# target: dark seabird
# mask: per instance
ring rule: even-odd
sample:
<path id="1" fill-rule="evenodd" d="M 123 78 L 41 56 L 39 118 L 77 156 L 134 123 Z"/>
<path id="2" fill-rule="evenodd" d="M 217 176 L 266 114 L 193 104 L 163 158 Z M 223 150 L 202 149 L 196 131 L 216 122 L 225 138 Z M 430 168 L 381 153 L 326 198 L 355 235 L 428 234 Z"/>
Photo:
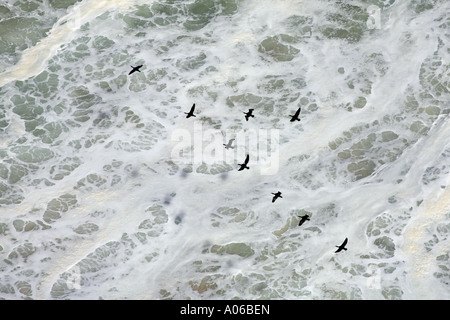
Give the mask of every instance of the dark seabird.
<path id="1" fill-rule="evenodd" d="M 289 115 L 292 117 L 290 121 L 291 122 L 293 122 L 297 120 L 298 121 L 302 120 L 298 118 L 299 115 L 301 111 L 301 108 L 298 108 L 298 109 L 294 115 Z"/>
<path id="2" fill-rule="evenodd" d="M 335 246 L 339 248 L 334 252 L 337 253 L 343 250 L 347 250 L 348 249 L 344 247 L 346 246 L 348 240 L 346 237 L 344 241 L 340 246 Z"/>
<path id="3" fill-rule="evenodd" d="M 189 112 L 189 113 L 184 112 L 186 113 L 184 114 L 187 114 L 186 118 L 192 117 L 190 116 L 197 117 L 192 113 L 194 113 L 195 107 L 195 103 L 194 103 L 191 108 Z"/>
<path id="4" fill-rule="evenodd" d="M 272 200 L 272 203 L 275 202 L 276 199 L 278 198 L 282 198 L 281 193 L 279 190 L 277 193 L 272 193 L 274 196 Z"/>
<path id="5" fill-rule="evenodd" d="M 247 122 L 249 118 L 250 117 L 254 117 L 254 115 L 252 113 L 254 109 L 249 109 L 249 110 L 248 112 L 244 112 L 246 120 Z"/>
<path id="6" fill-rule="evenodd" d="M 144 65 L 140 65 L 135 67 L 131 66 L 132 68 L 133 69 L 129 72 L 129 76 L 130 75 L 135 72 L 137 72 L 135 71 L 141 72 L 139 69 Z"/>
<path id="7" fill-rule="evenodd" d="M 309 221 L 310 220 L 308 215 L 303 215 L 305 216 L 297 216 L 302 219 L 300 221 L 299 223 L 299 227 L 300 226 L 306 221 Z"/>
<path id="8" fill-rule="evenodd" d="M 232 142 L 236 139 L 230 139 L 228 142 L 228 144 L 223 144 L 227 150 L 228 149 L 230 148 L 234 149 L 234 146 L 232 146 Z"/>
<path id="9" fill-rule="evenodd" d="M 245 160 L 244 164 L 239 164 L 240 166 L 241 167 L 237 170 L 240 171 L 241 171 L 245 169 L 249 169 L 249 167 L 247 165 L 249 161 L 249 155 L 247 155 Z"/>

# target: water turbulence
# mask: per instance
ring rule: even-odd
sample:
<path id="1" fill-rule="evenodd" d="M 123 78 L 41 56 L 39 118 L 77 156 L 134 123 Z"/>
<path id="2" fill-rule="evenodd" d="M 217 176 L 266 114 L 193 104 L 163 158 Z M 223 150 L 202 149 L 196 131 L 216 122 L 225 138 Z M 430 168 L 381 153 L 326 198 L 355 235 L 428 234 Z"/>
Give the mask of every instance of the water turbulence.
<path id="1" fill-rule="evenodd" d="M 448 1 L 325 1 L 241 0 L 146 1 L 136 0 L 92 1 L 32 0 L 0 5 L 0 133 L 0 299 L 450 299 L 449 244 L 450 222 L 449 163 L 450 155 L 448 18 Z M 248 154 L 247 170 L 238 170 Z M 335 252 L 347 237 L 346 250 Z M 192 117 L 185 117 L 195 103 Z M 272 202 L 275 192 L 283 195 Z M 251 108 L 253 117 L 245 115 Z"/>

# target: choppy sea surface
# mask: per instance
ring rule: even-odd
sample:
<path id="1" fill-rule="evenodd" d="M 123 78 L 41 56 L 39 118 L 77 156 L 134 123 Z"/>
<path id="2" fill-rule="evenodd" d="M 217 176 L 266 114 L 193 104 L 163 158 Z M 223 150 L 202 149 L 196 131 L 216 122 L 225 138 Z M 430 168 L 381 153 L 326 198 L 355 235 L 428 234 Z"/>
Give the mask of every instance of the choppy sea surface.
<path id="1" fill-rule="evenodd" d="M 449 58 L 450 2 L 443 0 L 360 0 L 338 1 L 316 0 L 166 0 L 5 0 L 0 5 L 0 299 L 450 299 L 450 111 Z M 237 170 L 248 153 L 250 169 Z M 334 252 L 347 237 L 346 251 Z M 253 109 L 254 118 L 244 119 L 247 109 Z M 185 117 L 195 102 L 195 117 Z M 129 75 L 132 66 L 142 65 L 140 71 Z M 289 121 L 300 107 L 299 121 Z M 309 215 L 309 220 L 299 226 L 300 216 Z M 283 195 L 273 203 L 272 197 L 278 190 Z M 234 148 L 223 147 L 232 138 Z"/>

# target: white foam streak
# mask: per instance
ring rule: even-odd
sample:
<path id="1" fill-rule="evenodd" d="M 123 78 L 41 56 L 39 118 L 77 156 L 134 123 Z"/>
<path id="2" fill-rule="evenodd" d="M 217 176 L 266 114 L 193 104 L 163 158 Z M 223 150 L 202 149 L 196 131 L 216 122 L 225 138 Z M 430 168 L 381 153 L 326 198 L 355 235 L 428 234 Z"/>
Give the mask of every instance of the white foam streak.
<path id="1" fill-rule="evenodd" d="M 450 189 L 441 189 L 441 184 L 437 184 L 422 193 L 418 191 L 421 175 L 427 166 L 431 166 L 434 162 L 449 145 L 448 138 L 450 135 L 450 123 L 443 116 L 433 130 L 430 130 L 429 137 L 424 139 L 413 151 L 412 157 L 416 160 L 410 170 L 405 180 L 404 190 L 400 195 L 404 200 L 413 199 L 419 195 L 423 196 L 424 202 L 418 209 L 406 229 L 403 236 L 404 242 L 402 246 L 403 255 L 408 256 L 406 260 L 410 270 L 409 274 L 410 288 L 413 297 L 427 297 L 427 299 L 442 299 L 446 293 L 440 290 L 441 286 L 435 284 L 437 279 L 432 276 L 435 271 L 435 263 L 436 256 L 448 253 L 448 242 L 444 241 L 436 248 L 431 251 L 427 251 L 424 245 L 429 237 L 429 233 L 450 211 Z M 450 176 L 443 182 L 448 187 L 450 180 Z"/>
<path id="2" fill-rule="evenodd" d="M 15 184 L 23 189 L 24 200 L 1 213 L 9 228 L 0 255 L 20 264 L 16 246 L 28 242 L 38 249 L 23 264 L 38 273 L 30 297 L 39 299 L 62 298 L 132 298 L 161 299 L 165 290 L 171 298 L 235 297 L 266 298 L 278 292 L 283 297 L 324 298 L 336 287 L 353 299 L 349 289 L 357 288 L 357 298 L 439 298 L 439 292 L 432 290 L 436 253 L 446 253 L 445 240 L 427 253 L 423 245 L 432 234 L 427 230 L 440 222 L 449 209 L 450 193 L 441 186 L 450 179 L 439 175 L 439 183 L 423 184 L 424 174 L 449 146 L 450 126 L 443 108 L 440 116 L 418 112 L 412 116 L 405 111 L 406 87 L 421 87 L 418 79 L 423 62 L 435 52 L 437 39 L 418 31 L 432 21 L 432 14 L 408 21 L 406 1 L 395 5 L 390 18 L 376 31 L 356 43 L 327 38 L 315 29 L 317 37 L 286 41 L 300 51 L 291 62 L 271 60 L 271 56 L 257 49 L 262 40 L 290 32 L 282 22 L 291 15 L 314 17 L 318 29 L 328 9 L 337 9 L 329 2 L 272 0 L 262 7 L 259 1 L 242 1 L 235 14 L 215 17 L 203 29 L 192 31 L 167 21 L 183 22 L 185 12 L 178 12 L 165 21 L 152 25 L 143 19 L 137 36 L 129 29 L 137 15 L 108 17 L 103 21 L 94 18 L 109 10 L 126 11 L 139 0 L 84 0 L 58 21 L 46 38 L 25 53 L 19 63 L 0 77 L 0 86 L 12 81 L 26 79 L 42 72 L 47 60 L 63 51 L 77 50 L 77 39 L 104 35 L 113 45 L 83 51 L 83 60 L 65 61 L 63 55 L 57 57 L 64 67 L 57 71 L 60 89 L 48 102 L 42 120 L 73 124 L 48 146 L 40 140 L 39 131 L 24 131 L 26 121 L 13 111 L 2 149 L 35 143 L 52 149 L 56 156 L 41 164 Z M 225 163 L 233 168 L 221 174 L 203 173 L 198 162 L 174 165 L 178 132 L 195 139 L 196 125 L 183 114 L 195 99 L 203 133 L 215 126 L 222 133 L 277 128 L 278 171 L 272 175 L 261 175 L 264 163 L 258 163 L 250 146 L 250 170 L 238 172 L 233 156 Z M 79 289 L 58 297 L 58 282 L 62 282 L 62 274 L 84 263 L 95 270 L 79 272 L 85 282 Z M 241 242 L 256 252 L 249 257 L 217 252 L 211 248 Z M 371 175 L 356 179 L 349 167 L 362 160 L 372 161 L 375 168 Z M 248 94 L 256 102 L 257 117 L 248 122 L 241 119 L 245 101 L 239 98 Z M 18 232 L 18 219 L 25 221 L 44 220 L 50 227 Z M 186 59 L 201 52 L 206 56 L 201 67 L 180 67 Z M 59 209 L 55 203 L 64 193 L 76 198 L 76 204 Z M 246 287 L 264 282 L 268 290 L 236 289 L 240 278 L 247 278 Z M 218 290 L 196 291 L 192 286 L 210 278 Z M 298 229 L 296 214 L 302 210 L 311 212 L 311 220 Z M 127 77 L 128 65 L 142 59 L 144 71 Z M 409 129 L 416 116 L 426 123 L 427 134 Z M 119 249 L 105 252 L 109 258 L 94 255 L 109 242 L 120 243 Z M 51 223 L 41 217 L 54 205 L 61 216 Z M 333 248 L 349 237 L 349 251 L 335 256 Z M 374 243 L 385 235 L 396 246 L 392 251 Z M 301 122 L 289 123 L 289 116 L 302 104 Z M 92 222 L 96 231 L 77 232 L 79 225 Z M 98 95 L 100 103 L 85 107 L 82 100 Z M 368 98 L 363 108 L 352 107 L 359 96 Z M 281 191 L 284 197 L 271 204 L 271 192 Z M 75 112 L 88 114 L 86 122 L 73 120 Z M 377 136 L 368 146 L 358 147 L 369 135 Z M 9 85 L 7 98 L 23 92 Z M 398 285 L 404 293 L 390 296 L 390 290 Z M 13 284 L 23 278 L 12 270 Z M 86 22 L 92 22 L 88 30 L 79 30 Z M 273 80 L 282 80 L 282 86 L 268 84 Z M 67 104 L 57 114 L 55 104 Z M 397 137 L 383 139 L 384 131 Z M 235 153 L 249 151 L 240 145 Z M 76 85 L 71 82 L 76 75 L 81 79 Z M 405 121 L 393 119 L 399 113 Z M 383 224 L 370 230 L 369 224 Z M 299 281 L 307 283 L 297 291 Z M 115 22 L 114 30 L 104 27 Z M 175 2 L 174 11 L 183 6 Z M 18 141 L 22 134 L 30 139 Z M 389 218 L 376 220 L 385 213 Z M 222 213 L 229 209 L 238 213 Z"/>
<path id="3" fill-rule="evenodd" d="M 85 0 L 78 3 L 69 9 L 67 14 L 58 20 L 47 36 L 39 42 L 33 47 L 26 50 L 17 64 L 0 74 L 0 87 L 12 81 L 21 80 L 25 80 L 40 73 L 45 69 L 46 63 L 62 45 L 71 41 L 81 26 L 107 11 L 113 9 L 119 11 L 123 11 L 128 9 L 130 5 L 135 3 L 135 0 Z"/>

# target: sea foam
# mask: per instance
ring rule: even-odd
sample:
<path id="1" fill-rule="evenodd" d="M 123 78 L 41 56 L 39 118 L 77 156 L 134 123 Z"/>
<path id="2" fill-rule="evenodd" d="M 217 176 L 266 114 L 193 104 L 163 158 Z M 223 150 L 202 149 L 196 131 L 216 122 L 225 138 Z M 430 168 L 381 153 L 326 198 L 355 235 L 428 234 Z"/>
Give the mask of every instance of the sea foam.
<path id="1" fill-rule="evenodd" d="M 448 247 L 449 217 L 448 68 L 446 2 L 388 1 L 370 7 L 366 0 L 332 4 L 327 1 L 211 1 L 84 1 L 73 5 L 57 18 L 45 38 L 16 57 L 17 63 L 0 75 L 0 158 L 0 298 L 13 299 L 445 299 L 449 297 Z M 347 237 L 349 250 L 335 254 L 335 248 Z M 250 156 L 249 170 L 237 171 L 246 154 Z M 289 118 L 299 107 L 301 122 L 290 123 Z M 197 104 L 194 119 L 184 117 L 193 103 Z M 131 66 L 143 64 L 141 71 L 128 76 Z M 310 220 L 298 227 L 299 216 L 309 214 Z M 243 113 L 252 108 L 256 117 L 245 120 Z M 272 192 L 282 191 L 283 197 L 272 203 Z M 232 138 L 236 138 L 233 150 L 222 147 Z"/>

